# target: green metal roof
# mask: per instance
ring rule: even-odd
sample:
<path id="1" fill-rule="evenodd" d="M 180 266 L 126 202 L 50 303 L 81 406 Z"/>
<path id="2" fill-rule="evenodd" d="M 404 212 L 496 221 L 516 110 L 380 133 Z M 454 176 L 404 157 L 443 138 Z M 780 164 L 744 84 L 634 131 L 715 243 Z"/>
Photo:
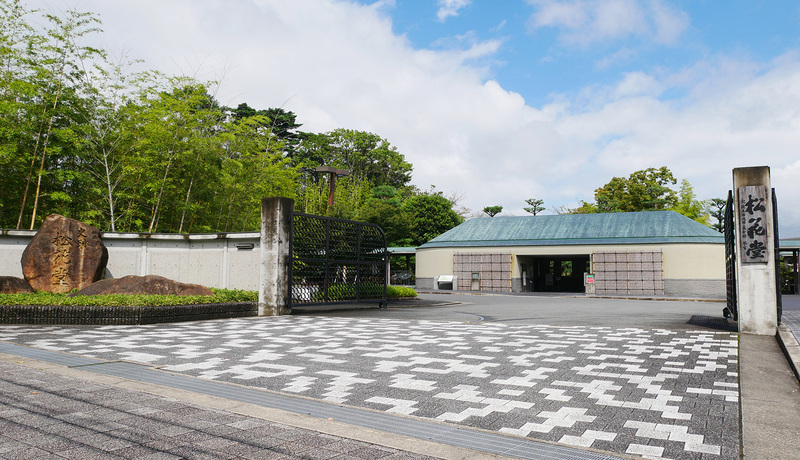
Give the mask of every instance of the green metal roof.
<path id="1" fill-rule="evenodd" d="M 387 252 L 393 255 L 397 254 L 398 255 L 414 255 L 416 252 L 416 247 L 387 247 Z"/>
<path id="2" fill-rule="evenodd" d="M 498 246 L 543 246 L 605 244 L 698 243 L 724 243 L 723 235 L 708 227 L 673 211 L 652 211 L 648 212 L 581 214 L 479 218 L 471 219 L 426 243 L 419 248 Z"/>

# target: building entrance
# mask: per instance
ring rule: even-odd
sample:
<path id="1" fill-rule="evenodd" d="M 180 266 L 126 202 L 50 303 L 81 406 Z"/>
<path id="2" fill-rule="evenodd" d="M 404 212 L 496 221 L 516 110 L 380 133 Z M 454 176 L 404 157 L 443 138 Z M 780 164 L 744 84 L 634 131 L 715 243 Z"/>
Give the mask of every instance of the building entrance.
<path id="1" fill-rule="evenodd" d="M 584 273 L 589 271 L 590 255 L 566 255 L 562 256 L 518 256 L 522 278 L 522 292 L 584 292 L 584 282 L 583 277 Z"/>

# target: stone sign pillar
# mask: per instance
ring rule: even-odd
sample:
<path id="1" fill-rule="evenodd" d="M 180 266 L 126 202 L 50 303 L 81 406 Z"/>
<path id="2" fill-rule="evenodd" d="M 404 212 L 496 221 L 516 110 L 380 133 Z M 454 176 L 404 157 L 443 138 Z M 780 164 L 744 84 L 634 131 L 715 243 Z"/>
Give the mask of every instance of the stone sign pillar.
<path id="1" fill-rule="evenodd" d="M 775 258 L 774 205 L 773 201 L 769 167 L 757 167 L 737 168 L 733 169 L 733 188 L 735 196 L 734 215 L 736 242 L 736 270 L 739 332 L 744 333 L 774 336 L 778 328 L 776 283 L 777 263 Z"/>
<path id="2" fill-rule="evenodd" d="M 290 256 L 290 228 L 292 220 L 293 200 L 286 198 L 262 198 L 260 249 L 260 272 L 258 314 L 264 316 L 271 316 L 289 314 L 289 309 L 286 307 L 289 293 L 289 269 L 288 265 Z"/>

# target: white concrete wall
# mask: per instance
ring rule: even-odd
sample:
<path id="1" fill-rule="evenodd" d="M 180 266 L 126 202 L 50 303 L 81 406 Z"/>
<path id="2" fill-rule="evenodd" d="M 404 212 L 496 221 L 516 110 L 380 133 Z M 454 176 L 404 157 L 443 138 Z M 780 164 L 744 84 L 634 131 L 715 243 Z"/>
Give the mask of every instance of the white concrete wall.
<path id="1" fill-rule="evenodd" d="M 21 265 L 21 259 L 23 251 L 35 233 L 35 231 L 19 230 L 3 230 L 0 236 L 0 276 L 12 276 L 22 278 L 23 276 Z"/>
<path id="2" fill-rule="evenodd" d="M 171 234 L 158 234 L 112 233 L 101 233 L 102 240 L 109 252 L 106 277 L 118 278 L 129 275 L 160 275 L 177 281 L 204 285 L 209 287 L 250 290 L 258 290 L 260 237 L 259 233 L 200 234 L 193 235 Z M 36 231 L 3 230 L 0 234 L 0 276 L 23 276 L 20 262 L 22 253 Z M 242 246 L 252 245 L 252 248 L 236 248 Z"/>

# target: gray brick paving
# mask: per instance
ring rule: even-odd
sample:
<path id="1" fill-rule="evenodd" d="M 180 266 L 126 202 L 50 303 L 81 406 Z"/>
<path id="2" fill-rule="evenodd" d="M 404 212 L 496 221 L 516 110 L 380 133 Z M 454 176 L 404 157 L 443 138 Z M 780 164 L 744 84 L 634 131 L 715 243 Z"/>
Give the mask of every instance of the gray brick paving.
<path id="1" fill-rule="evenodd" d="M 109 360 L 125 360 L 154 365 L 169 371 L 397 414 L 465 425 L 503 433 L 617 453 L 662 458 L 739 458 L 739 413 L 736 334 L 704 331 L 604 327 L 519 325 L 298 316 L 288 316 L 145 326 L 53 327 L 4 326 L 0 331 L 0 340 Z M 141 443 L 119 449 L 142 450 L 141 441 L 159 431 L 159 425 L 121 428 L 111 425 L 105 435 Z M 217 452 L 226 438 L 192 443 Z M 124 416 L 106 422 L 124 425 Z M 170 410 L 139 404 L 162 413 Z M 206 427 L 190 427 L 209 435 Z"/>
<path id="2" fill-rule="evenodd" d="M 800 310 L 783 310 L 782 315 L 781 322 L 791 328 L 793 334 L 799 343 L 800 341 Z"/>
<path id="3" fill-rule="evenodd" d="M 211 459 L 245 458 L 264 459 L 298 458 L 319 459 L 333 458 L 402 459 L 432 459 L 425 456 L 288 426 L 264 420 L 200 407 L 184 402 L 41 371 L 8 363 L 0 363 L 0 459 L 50 458 L 97 459 L 176 459 L 180 458 Z"/>

